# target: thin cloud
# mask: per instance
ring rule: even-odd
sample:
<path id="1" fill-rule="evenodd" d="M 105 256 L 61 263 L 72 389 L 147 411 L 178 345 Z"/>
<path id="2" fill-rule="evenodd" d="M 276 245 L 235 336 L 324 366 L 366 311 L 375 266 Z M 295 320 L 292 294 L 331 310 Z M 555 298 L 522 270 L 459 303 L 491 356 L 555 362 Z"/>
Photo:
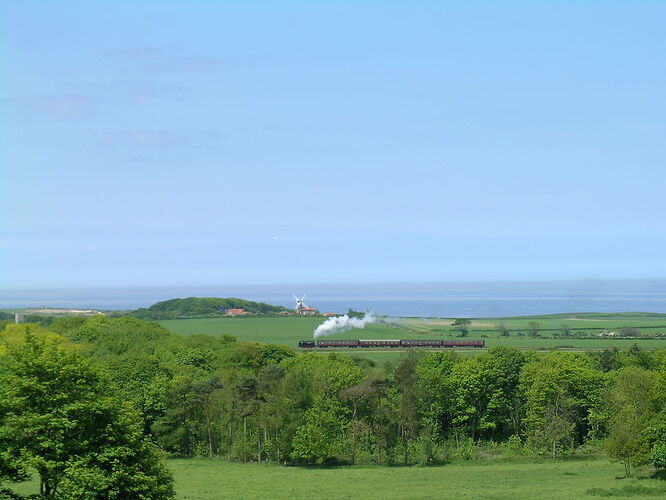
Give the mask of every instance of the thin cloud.
<path id="1" fill-rule="evenodd" d="M 125 101 L 132 105 L 159 100 L 174 102 L 182 102 L 192 90 L 188 87 L 180 86 L 161 86 L 141 85 L 137 84 L 132 88 L 128 89 L 123 95 Z"/>
<path id="2" fill-rule="evenodd" d="M 84 119 L 104 113 L 110 110 L 132 107 L 152 102 L 183 102 L 193 90 L 188 86 L 170 85 L 154 85 L 147 82 L 131 80 L 120 80 L 118 81 L 99 85 L 95 88 L 90 86 L 82 88 L 83 92 L 51 95 L 20 96 L 7 98 L 0 100 L 14 117 L 36 115 L 61 120 L 71 120 Z"/>
<path id="3" fill-rule="evenodd" d="M 178 57 L 168 58 L 159 61 L 149 62 L 138 66 L 142 69 L 151 72 L 168 73 L 180 73 L 207 72 L 218 71 L 228 65 L 230 61 L 214 58 Z"/>
<path id="4" fill-rule="evenodd" d="M 155 73 L 193 73 L 219 71 L 231 63 L 231 60 L 213 57 L 186 56 L 175 53 L 174 47 L 163 48 L 149 47 L 136 47 L 132 48 L 105 51 L 104 54 L 118 59 L 129 61 L 134 68 L 148 72 Z"/>
<path id="5" fill-rule="evenodd" d="M 81 94 L 64 94 L 62 95 L 37 96 L 9 98 L 9 103 L 23 111 L 30 112 L 58 119 L 76 119 L 85 118 L 98 113 L 98 100 L 90 96 Z"/>
<path id="6" fill-rule="evenodd" d="M 89 131 L 93 137 L 98 145 L 105 146 L 110 146 L 115 145 L 116 141 L 113 139 L 112 135 L 99 132 L 92 130 Z"/>
<path id="7" fill-rule="evenodd" d="M 133 59 L 146 59 L 163 57 L 168 49 L 157 47 L 131 47 L 133 48 L 119 49 L 115 49 L 103 51 L 104 55 Z"/>
<path id="8" fill-rule="evenodd" d="M 98 145 L 103 146 L 128 146 L 133 148 L 156 149 L 172 148 L 175 149 L 193 149 L 207 147 L 211 146 L 223 136 L 216 131 L 210 130 L 182 131 L 166 130 L 143 129 L 110 132 L 112 133 L 91 130 L 90 133 Z"/>

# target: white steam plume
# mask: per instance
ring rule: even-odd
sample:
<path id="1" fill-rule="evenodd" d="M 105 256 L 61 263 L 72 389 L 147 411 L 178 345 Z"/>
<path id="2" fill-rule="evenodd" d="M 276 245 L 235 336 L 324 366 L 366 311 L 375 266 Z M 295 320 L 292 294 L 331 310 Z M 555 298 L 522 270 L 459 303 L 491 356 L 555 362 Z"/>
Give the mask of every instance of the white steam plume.
<path id="1" fill-rule="evenodd" d="M 363 318 L 351 318 L 347 315 L 332 317 L 328 319 L 314 330 L 313 335 L 315 339 L 319 337 L 350 330 L 354 328 L 364 328 L 366 324 L 377 322 L 377 319 L 370 313 L 366 313 Z"/>

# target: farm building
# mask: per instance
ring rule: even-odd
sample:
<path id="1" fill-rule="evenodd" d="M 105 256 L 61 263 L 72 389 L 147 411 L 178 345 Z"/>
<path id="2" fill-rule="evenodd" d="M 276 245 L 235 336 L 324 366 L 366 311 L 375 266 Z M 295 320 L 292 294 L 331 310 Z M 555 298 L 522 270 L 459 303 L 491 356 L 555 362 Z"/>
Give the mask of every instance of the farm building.
<path id="1" fill-rule="evenodd" d="M 228 309 L 226 312 L 227 315 L 232 316 L 238 316 L 248 314 L 244 309 L 240 308 L 231 308 L 233 309 Z"/>
<path id="2" fill-rule="evenodd" d="M 311 307 L 302 307 L 300 311 L 301 316 L 302 315 L 318 315 L 319 311 L 315 308 Z"/>

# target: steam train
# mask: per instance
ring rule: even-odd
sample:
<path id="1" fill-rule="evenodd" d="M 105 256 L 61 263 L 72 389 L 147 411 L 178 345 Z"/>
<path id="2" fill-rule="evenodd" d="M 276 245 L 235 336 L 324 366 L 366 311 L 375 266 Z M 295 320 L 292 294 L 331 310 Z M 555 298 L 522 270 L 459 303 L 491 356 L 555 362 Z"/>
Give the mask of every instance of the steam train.
<path id="1" fill-rule="evenodd" d="M 303 340 L 299 341 L 298 346 L 305 349 L 316 348 L 372 348 L 377 347 L 400 348 L 424 347 L 437 348 L 458 348 L 462 347 L 477 348 L 482 348 L 486 345 L 484 340 L 470 340 L 466 339 L 454 340 L 413 340 L 335 340 L 328 339 L 324 340 Z"/>

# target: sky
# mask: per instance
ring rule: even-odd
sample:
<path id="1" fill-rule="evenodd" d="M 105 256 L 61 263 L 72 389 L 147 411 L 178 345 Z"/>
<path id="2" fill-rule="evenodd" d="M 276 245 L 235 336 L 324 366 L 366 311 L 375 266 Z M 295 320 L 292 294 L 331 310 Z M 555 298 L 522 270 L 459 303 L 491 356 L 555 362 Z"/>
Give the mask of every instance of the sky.
<path id="1" fill-rule="evenodd" d="M 666 1 L 339 1 L 36 1 L 23 0 L 0 3 L 0 288 L 430 281 L 514 279 L 666 278 L 666 29 Z"/>

